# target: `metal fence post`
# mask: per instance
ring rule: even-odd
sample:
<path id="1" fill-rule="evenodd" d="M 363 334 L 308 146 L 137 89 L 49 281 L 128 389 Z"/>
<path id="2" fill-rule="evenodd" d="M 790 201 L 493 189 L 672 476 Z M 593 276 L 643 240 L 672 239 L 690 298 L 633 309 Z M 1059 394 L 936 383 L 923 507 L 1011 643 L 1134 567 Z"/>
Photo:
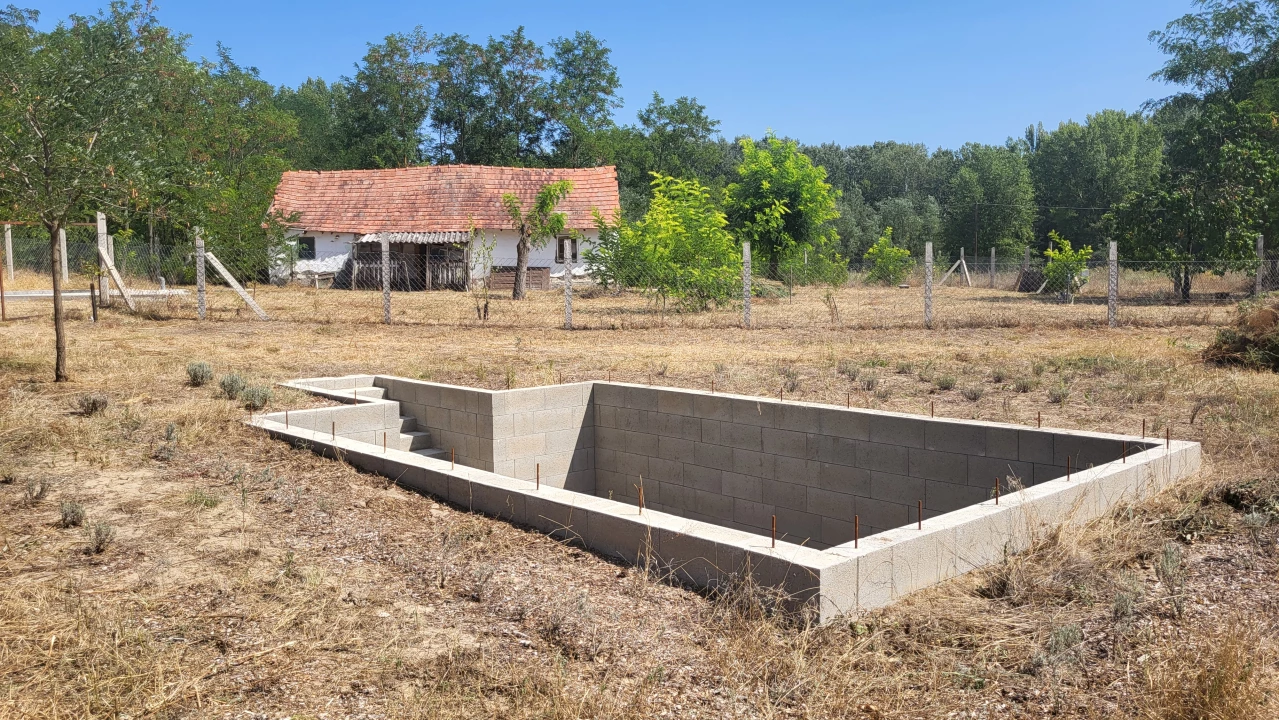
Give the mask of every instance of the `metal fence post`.
<path id="1" fill-rule="evenodd" d="M 12 232 L 11 225 L 7 224 L 4 227 L 4 251 L 7 275 L 11 283 L 14 279 L 14 268 L 12 244 Z"/>
<path id="2" fill-rule="evenodd" d="M 1112 240 L 1109 244 L 1108 283 L 1108 325 L 1113 328 L 1117 326 L 1118 285 L 1119 285 L 1118 265 L 1117 242 Z"/>
<path id="3" fill-rule="evenodd" d="M 100 212 L 96 212 L 96 238 L 99 251 L 99 262 L 100 278 L 109 278 L 108 266 L 113 260 L 110 253 L 110 247 L 107 232 L 107 225 L 106 216 Z M 99 282 L 99 307 L 107 307 L 111 305 L 110 286 L 110 282 Z"/>
<path id="4" fill-rule="evenodd" d="M 68 262 L 67 251 L 66 232 L 65 228 L 59 228 L 59 246 L 61 254 L 61 271 L 63 282 L 69 282 Z"/>
<path id="5" fill-rule="evenodd" d="M 990 250 L 989 286 L 991 290 L 995 288 L 996 264 L 996 251 L 993 245 Z"/>
<path id="6" fill-rule="evenodd" d="M 561 241 L 561 255 L 565 258 L 564 269 L 564 329 L 569 330 L 573 330 L 572 307 L 572 288 L 571 241 L 566 238 Z"/>
<path id="7" fill-rule="evenodd" d="M 751 326 L 751 292 L 752 278 L 750 244 L 749 240 L 742 243 L 742 260 L 743 264 L 742 277 L 743 311 L 743 323 L 744 327 L 749 329 Z"/>
<path id="8" fill-rule="evenodd" d="M 924 274 L 924 322 L 926 328 L 931 329 L 933 324 L 933 305 L 932 301 L 933 289 L 933 243 L 931 241 L 925 243 Z"/>
<path id="9" fill-rule="evenodd" d="M 1256 242 L 1256 250 L 1258 261 L 1258 267 L 1256 272 L 1255 287 L 1255 294 L 1258 295 L 1262 294 L 1265 284 L 1266 256 L 1264 235 L 1258 235 Z"/>
<path id="10" fill-rule="evenodd" d="M 382 233 L 381 242 L 382 274 L 383 308 L 383 321 L 387 324 L 391 324 L 391 292 L 390 263 L 390 245 L 389 238 Z"/>
<path id="11" fill-rule="evenodd" d="M 201 228 L 194 228 L 196 278 L 197 292 L 197 315 L 199 320 L 206 320 L 207 298 L 205 259 L 205 245 Z"/>

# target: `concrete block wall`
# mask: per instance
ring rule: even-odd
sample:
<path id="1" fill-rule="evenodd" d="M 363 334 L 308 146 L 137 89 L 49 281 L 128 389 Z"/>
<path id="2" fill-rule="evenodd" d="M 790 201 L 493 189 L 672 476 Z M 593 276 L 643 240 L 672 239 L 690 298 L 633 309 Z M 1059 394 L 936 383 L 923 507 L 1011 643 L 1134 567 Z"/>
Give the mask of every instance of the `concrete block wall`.
<path id="1" fill-rule="evenodd" d="M 919 418 L 888 413 L 674 389 L 596 382 L 594 393 L 595 436 L 595 493 L 600 496 L 636 504 L 642 483 L 646 507 L 755 533 L 770 533 L 774 514 L 779 538 L 823 548 L 853 540 L 855 514 L 863 537 L 918 521 L 918 502 L 923 501 L 925 519 L 988 500 L 998 477 L 1006 493 L 1010 475 L 1027 487 L 1066 475 L 1067 456 L 1075 472 L 1121 458 L 1124 441 L 1096 434 L 1036 430 L 990 423 Z M 1154 444 L 1128 447 L 1130 455 Z"/>
<path id="2" fill-rule="evenodd" d="M 590 409 L 592 384 L 584 383 L 501 391 L 456 386 L 379 375 L 373 382 L 385 390 L 387 399 L 399 402 L 402 414 L 416 418 L 419 428 L 431 431 L 434 447 L 456 453 L 456 463 L 523 480 L 535 481 L 540 466 L 541 481 L 549 486 L 594 494 L 594 429 Z"/>
<path id="3" fill-rule="evenodd" d="M 373 389 L 373 376 L 347 376 L 336 378 L 322 378 L 296 381 L 286 386 L 304 390 L 345 403 L 338 406 L 305 410 L 290 411 L 287 418 L 289 426 L 347 439 L 381 446 L 384 432 L 393 440 L 398 438 L 401 425 L 397 404 L 379 399 L 380 392 Z M 285 423 L 285 412 L 276 412 L 264 416 L 274 422 Z M 360 398 L 358 390 L 368 388 L 368 397 Z"/>

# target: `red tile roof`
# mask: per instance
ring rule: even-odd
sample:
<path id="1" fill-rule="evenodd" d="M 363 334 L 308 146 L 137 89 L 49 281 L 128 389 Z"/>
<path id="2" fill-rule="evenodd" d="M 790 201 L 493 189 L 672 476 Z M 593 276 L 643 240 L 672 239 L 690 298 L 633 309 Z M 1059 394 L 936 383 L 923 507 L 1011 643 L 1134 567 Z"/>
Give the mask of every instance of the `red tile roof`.
<path id="1" fill-rule="evenodd" d="M 431 232 L 513 229 L 514 225 L 501 203 L 502 194 L 515 193 L 527 208 L 541 187 L 556 180 L 572 180 L 574 188 L 557 209 L 567 214 L 567 227 L 584 230 L 594 227 L 592 211 L 597 209 L 610 220 L 621 213 L 615 166 L 578 169 L 546 169 L 495 167 L 471 165 L 447 165 L 378 170 L 320 171 L 287 171 L 278 185 L 272 207 L 287 216 L 297 211 L 301 218 L 292 225 L 310 232 L 358 233 L 393 232 Z"/>

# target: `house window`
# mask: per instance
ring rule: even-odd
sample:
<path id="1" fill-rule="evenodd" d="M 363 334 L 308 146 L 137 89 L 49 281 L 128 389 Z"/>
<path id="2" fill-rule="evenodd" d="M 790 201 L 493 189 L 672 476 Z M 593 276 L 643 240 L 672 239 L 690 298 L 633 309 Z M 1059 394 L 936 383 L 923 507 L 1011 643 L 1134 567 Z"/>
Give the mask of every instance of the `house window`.
<path id="1" fill-rule="evenodd" d="M 558 265 L 567 262 L 578 262 L 578 248 L 577 239 L 569 236 L 556 237 L 556 256 L 555 261 Z M 569 254 L 566 260 L 566 246 L 568 246 Z"/>
<path id="2" fill-rule="evenodd" d="M 297 244 L 298 260 L 314 260 L 316 257 L 316 242 L 314 237 L 299 237 Z"/>

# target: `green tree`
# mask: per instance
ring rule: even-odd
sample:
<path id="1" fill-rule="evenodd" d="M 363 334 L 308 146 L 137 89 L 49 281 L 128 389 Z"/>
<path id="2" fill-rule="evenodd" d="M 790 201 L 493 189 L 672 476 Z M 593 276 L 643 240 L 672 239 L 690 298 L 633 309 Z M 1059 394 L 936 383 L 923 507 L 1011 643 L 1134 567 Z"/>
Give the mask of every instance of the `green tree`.
<path id="1" fill-rule="evenodd" d="M 36 30 L 37 12 L 10 7 L 0 11 L 0 174 L 0 204 L 15 218 L 37 222 L 47 230 L 51 245 L 55 347 L 55 381 L 68 380 L 58 230 L 95 208 L 124 207 L 144 188 L 152 187 L 165 169 L 157 166 L 159 137 L 151 117 L 164 98 L 182 93 L 176 82 L 188 75 L 183 40 L 157 24 L 150 6 L 114 2 L 109 9 L 92 16 L 75 15 L 46 32 Z"/>
<path id="2" fill-rule="evenodd" d="M 838 262 L 837 244 L 839 239 L 833 223 L 839 215 L 835 204 L 839 194 L 826 181 L 825 170 L 812 164 L 811 160 L 800 152 L 797 142 L 779 139 L 771 133 L 759 145 L 749 138 L 739 140 L 744 158 L 737 171 L 737 181 L 727 187 L 726 209 L 730 225 L 740 239 L 751 241 L 753 255 L 761 260 L 770 279 L 781 279 L 781 266 L 794 266 L 804 259 L 809 264 Z"/>
<path id="3" fill-rule="evenodd" d="M 907 248 L 893 246 L 893 227 L 886 227 L 880 237 L 865 253 L 863 259 L 871 266 L 867 274 L 867 280 L 888 285 L 896 285 L 902 282 L 912 267 L 911 253 Z"/>
<path id="4" fill-rule="evenodd" d="M 1109 208 L 1134 192 L 1141 192 L 1148 188 L 1158 176 L 1162 160 L 1163 137 L 1156 125 L 1139 113 L 1130 114 L 1114 110 L 1105 110 L 1088 116 L 1084 125 L 1070 121 L 1060 124 L 1056 130 L 1046 133 L 1040 129 L 1033 144 L 1027 142 L 1029 165 L 1034 184 L 1036 203 L 1049 207 L 1040 214 L 1041 233 L 1054 229 L 1080 242 L 1097 245 L 1105 241 L 1105 228 L 1102 219 L 1105 211 L 1079 208 Z"/>
<path id="5" fill-rule="evenodd" d="M 432 107 L 435 69 L 429 58 L 436 42 L 419 27 L 412 32 L 387 35 L 381 44 L 370 44 L 361 64 L 357 66 L 355 78 L 344 78 L 343 84 L 347 91 L 338 104 L 338 135 L 346 151 L 348 167 L 364 169 L 406 167 L 421 163 L 425 156 L 424 126 Z"/>
<path id="6" fill-rule="evenodd" d="M 1027 161 L 1021 153 L 1011 148 L 968 143 L 955 155 L 959 168 L 948 184 L 945 202 L 948 209 L 943 238 L 944 256 L 957 257 L 961 246 L 979 254 L 994 246 L 1000 255 L 1017 255 L 1032 240 L 1035 196 Z"/>
<path id="7" fill-rule="evenodd" d="M 1074 249 L 1070 241 L 1055 231 L 1049 231 L 1049 246 L 1044 253 L 1047 260 L 1044 270 L 1045 286 L 1051 291 L 1058 292 L 1064 302 L 1073 302 L 1074 295 L 1081 289 L 1087 279 L 1087 263 L 1094 253 L 1091 246 Z M 1058 247 L 1053 247 L 1054 242 Z"/>
<path id="8" fill-rule="evenodd" d="M 714 203 L 708 190 L 695 180 L 684 180 L 653 173 L 653 198 L 643 218 L 637 222 L 622 221 L 610 232 L 602 233 L 604 240 L 600 248 L 588 251 L 586 259 L 594 274 L 620 286 L 638 287 L 654 294 L 664 306 L 668 298 L 675 298 L 685 309 L 700 310 L 730 301 L 740 287 L 741 261 L 739 248 L 727 230 L 727 219 Z"/>
<path id="9" fill-rule="evenodd" d="M 339 133 L 339 114 L 342 100 L 346 95 L 346 88 L 341 82 L 328 84 L 321 78 L 310 78 L 296 88 L 281 87 L 277 90 L 275 105 L 296 117 L 298 131 L 286 149 L 287 158 L 292 169 L 309 170 L 322 170 L 343 169 L 347 167 L 345 160 L 346 151 Z"/>
<path id="10" fill-rule="evenodd" d="M 539 190 L 531 207 L 526 212 L 518 196 L 511 194 L 503 194 L 502 202 L 518 233 L 517 248 L 517 266 L 512 297 L 518 301 L 526 297 L 528 258 L 531 248 L 543 246 L 547 240 L 564 231 L 566 216 L 554 209 L 574 189 L 571 181 L 564 180 L 547 184 Z"/>

